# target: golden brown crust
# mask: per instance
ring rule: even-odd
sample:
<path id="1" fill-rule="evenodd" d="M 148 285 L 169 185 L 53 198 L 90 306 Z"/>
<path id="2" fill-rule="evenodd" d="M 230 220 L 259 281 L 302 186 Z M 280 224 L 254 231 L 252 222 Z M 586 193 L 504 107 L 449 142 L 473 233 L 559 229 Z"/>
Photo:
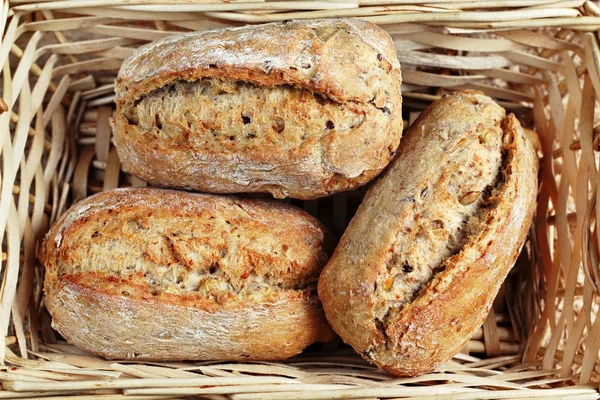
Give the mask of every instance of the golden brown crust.
<path id="1" fill-rule="evenodd" d="M 370 189 L 319 279 L 319 295 L 332 328 L 363 357 L 381 368 L 398 375 L 416 375 L 430 371 L 456 354 L 484 320 L 503 280 L 514 263 L 523 245 L 534 210 L 537 191 L 537 158 L 519 123 L 513 115 L 505 116 L 504 111 L 488 97 L 474 91 L 448 95 L 430 106 L 408 131 L 390 168 Z M 495 166 L 498 173 L 494 180 L 489 165 Z"/>
<path id="2" fill-rule="evenodd" d="M 116 83 L 117 111 L 113 122 L 116 143 L 120 158 L 127 170 L 153 184 L 220 193 L 253 192 L 271 192 L 275 197 L 316 198 L 363 185 L 378 175 L 391 159 L 402 135 L 400 68 L 391 38 L 377 26 L 358 20 L 334 19 L 298 21 L 184 34 L 158 41 L 141 48 L 123 64 Z M 185 84 L 209 86 L 200 93 L 185 89 Z"/>
<path id="3" fill-rule="evenodd" d="M 305 20 L 186 33 L 162 39 L 141 47 L 129 58 L 124 61 L 116 82 L 117 104 L 129 104 L 153 90 L 179 80 L 194 81 L 203 77 L 226 78 L 255 83 L 262 86 L 274 86 L 286 84 L 308 89 L 339 102 L 355 101 L 364 103 L 372 101 L 380 107 L 388 100 L 390 88 L 386 88 L 383 82 L 365 77 L 365 66 L 355 62 L 365 56 L 350 47 L 353 45 L 375 56 L 381 53 L 381 60 L 398 74 L 399 68 L 394 46 L 388 34 L 376 25 L 361 20 L 345 19 L 327 19 L 323 20 Z M 338 36 L 348 40 L 343 47 Z"/>
<path id="4" fill-rule="evenodd" d="M 185 306 L 163 301 L 147 293 L 145 298 L 132 299 L 108 294 L 97 288 L 119 283 L 108 279 L 90 279 L 84 284 L 66 279 L 60 281 L 50 278 L 45 285 L 46 303 L 53 316 L 53 326 L 71 343 L 83 349 L 110 359 L 167 360 L 276 360 L 288 358 L 302 351 L 307 345 L 316 341 L 330 339 L 327 326 L 320 306 L 314 295 L 286 292 L 274 295 L 271 300 L 260 303 L 250 303 L 246 301 L 236 301 L 215 311 L 212 307 L 203 308 L 197 303 Z"/>
<path id="5" fill-rule="evenodd" d="M 88 351 L 110 358 L 135 358 L 153 360 L 212 359 L 218 360 L 283 359 L 296 354 L 312 342 L 331 337 L 316 295 L 316 278 L 327 258 L 328 237 L 320 223 L 301 210 L 271 201 L 249 200 L 155 189 L 120 189 L 98 194 L 82 201 L 65 213 L 48 234 L 42 246 L 39 258 L 46 268 L 44 287 L 47 307 L 53 318 L 53 326 L 70 342 Z"/>

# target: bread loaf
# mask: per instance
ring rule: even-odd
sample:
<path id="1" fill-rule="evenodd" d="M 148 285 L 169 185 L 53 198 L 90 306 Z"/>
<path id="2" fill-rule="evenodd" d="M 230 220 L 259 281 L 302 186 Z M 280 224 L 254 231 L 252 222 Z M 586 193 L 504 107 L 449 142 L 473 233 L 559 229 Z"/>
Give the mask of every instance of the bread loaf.
<path id="1" fill-rule="evenodd" d="M 328 320 L 335 331 L 367 360 L 391 373 L 399 375 L 416 375 L 430 371 L 456 354 L 482 324 L 501 285 L 520 252 L 534 212 L 537 189 L 537 157 L 517 119 L 480 92 L 464 92 L 446 96 L 428 107 L 406 133 L 395 160 L 386 172 L 369 190 L 318 281 L 319 294 Z"/>
<path id="2" fill-rule="evenodd" d="M 116 113 L 113 123 L 115 142 L 121 162 L 128 171 L 154 185 L 185 188 L 212 193 L 269 192 L 278 198 L 289 197 L 311 199 L 362 186 L 380 173 L 392 158 L 402 135 L 400 68 L 390 36 L 373 24 L 357 20 L 332 19 L 285 22 L 176 35 L 141 47 L 123 63 L 116 81 Z"/>
<path id="3" fill-rule="evenodd" d="M 283 359 L 298 353 L 314 341 L 330 339 L 332 333 L 326 322 L 316 295 L 317 277 L 327 258 L 328 237 L 321 224 L 302 210 L 272 201 L 249 200 L 156 189 L 119 189 L 101 193 L 81 201 L 64 214 L 49 232 L 41 248 L 40 260 L 46 267 L 45 283 L 46 305 L 53 319 L 53 326 L 71 343 L 90 352 L 112 359 L 175 360 L 189 359 L 210 360 L 268 360 Z"/>

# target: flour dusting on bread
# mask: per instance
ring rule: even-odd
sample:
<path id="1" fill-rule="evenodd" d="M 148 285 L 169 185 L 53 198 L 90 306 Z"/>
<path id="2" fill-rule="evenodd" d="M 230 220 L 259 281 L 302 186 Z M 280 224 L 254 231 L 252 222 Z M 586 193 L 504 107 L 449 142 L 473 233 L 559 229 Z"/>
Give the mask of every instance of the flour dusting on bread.
<path id="1" fill-rule="evenodd" d="M 468 91 L 446 96 L 429 106 L 408 130 L 392 165 L 370 189 L 321 275 L 319 282 L 319 295 L 332 328 L 365 359 L 394 374 L 415 375 L 428 372 L 457 353 L 485 319 L 502 282 L 513 265 L 523 245 L 534 210 L 537 190 L 537 157 L 517 119 L 481 93 Z"/>
<path id="2" fill-rule="evenodd" d="M 302 210 L 269 200 L 253 200 L 159 189 L 131 188 L 102 192 L 77 203 L 61 217 L 49 232 L 42 246 L 39 258 L 46 268 L 45 283 L 46 304 L 53 318 L 53 326 L 70 342 L 93 353 L 112 358 L 132 357 L 157 360 L 194 359 L 280 359 L 294 355 L 314 341 L 328 338 L 330 334 L 316 295 L 317 278 L 329 254 L 330 240 L 327 232 L 318 221 Z M 262 343 L 262 331 L 268 331 L 269 345 Z"/>
<path id="3" fill-rule="evenodd" d="M 129 172 L 152 184 L 216 193 L 267 192 L 278 198 L 313 199 L 362 186 L 378 175 L 393 157 L 402 135 L 401 96 L 401 75 L 392 40 L 383 30 L 368 22 L 346 19 L 287 22 L 203 32 L 187 33 L 155 42 L 141 48 L 123 63 L 115 87 L 117 108 L 114 120 L 115 143 L 121 162 Z"/>

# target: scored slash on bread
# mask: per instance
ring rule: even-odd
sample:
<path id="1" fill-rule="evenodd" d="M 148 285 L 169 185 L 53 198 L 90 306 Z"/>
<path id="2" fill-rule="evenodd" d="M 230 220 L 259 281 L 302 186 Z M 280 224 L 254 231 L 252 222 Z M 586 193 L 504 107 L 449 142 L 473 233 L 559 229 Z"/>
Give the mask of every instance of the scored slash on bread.
<path id="1" fill-rule="evenodd" d="M 347 19 L 330 19 L 286 22 L 183 34 L 163 39 L 141 47 L 123 63 L 116 81 L 116 113 L 113 122 L 116 147 L 121 161 L 127 170 L 145 181 L 161 186 L 178 187 L 214 193 L 268 192 L 279 198 L 313 199 L 364 185 L 380 173 L 392 159 L 402 134 L 400 67 L 391 37 L 378 26 L 364 21 Z"/>
<path id="2" fill-rule="evenodd" d="M 316 294 L 316 285 L 319 273 L 327 259 L 331 243 L 327 232 L 318 221 L 301 209 L 267 200 L 248 200 L 159 189 L 119 189 L 98 194 L 81 201 L 64 214 L 46 236 L 39 258 L 46 268 L 44 289 L 46 305 L 53 318 L 53 326 L 71 343 L 85 350 L 111 359 L 180 360 L 266 360 L 284 359 L 296 354 L 315 341 L 330 339 L 332 334 L 326 322 Z"/>
<path id="3" fill-rule="evenodd" d="M 505 116 L 505 111 L 488 97 L 478 92 L 467 91 L 445 96 L 428 107 L 408 130 L 390 167 L 370 189 L 320 277 L 318 290 L 327 318 L 334 330 L 364 358 L 391 373 L 399 375 L 415 375 L 428 372 L 457 353 L 482 324 L 502 283 L 517 257 L 525 240 L 535 207 L 538 161 L 534 149 L 514 115 Z"/>

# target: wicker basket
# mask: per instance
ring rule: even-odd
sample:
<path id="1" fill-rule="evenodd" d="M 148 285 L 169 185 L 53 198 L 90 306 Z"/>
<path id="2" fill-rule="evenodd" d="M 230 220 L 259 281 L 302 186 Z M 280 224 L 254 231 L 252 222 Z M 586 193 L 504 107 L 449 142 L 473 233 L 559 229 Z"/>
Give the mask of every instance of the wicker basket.
<path id="1" fill-rule="evenodd" d="M 184 398 L 237 399 L 439 398 L 448 399 L 492 399 L 523 398 L 598 399 L 600 334 L 599 301 L 600 220 L 594 211 L 600 202 L 596 151 L 600 151 L 600 124 L 595 114 L 595 100 L 600 98 L 600 48 L 596 31 L 600 26 L 600 7 L 591 1 L 521 0 L 455 2 L 450 0 L 341 0 L 336 1 L 192 0 L 80 0 L 60 1 L 4 0 L 0 10 L 1 43 L 0 154 L 0 240 L 2 244 L 0 303 L 0 378 L 0 398 L 54 398 L 151 399 Z M 102 360 L 69 345 L 52 330 L 41 290 L 44 269 L 36 262 L 36 248 L 50 225 L 71 204 L 95 192 L 122 186 L 145 186 L 143 182 L 121 170 L 108 122 L 113 110 L 113 81 L 123 59 L 139 45 L 177 32 L 297 18 L 325 18 L 338 16 L 357 17 L 380 24 L 394 39 L 402 67 L 405 126 L 412 122 L 425 106 L 445 92 L 457 89 L 479 89 L 495 98 L 537 134 L 541 162 L 539 203 L 526 249 L 509 276 L 487 320 L 460 354 L 433 373 L 415 378 L 395 378 L 373 368 L 339 342 L 311 346 L 301 355 L 281 363 L 150 363 Z M 313 201 L 290 201 L 318 217 L 339 236 L 361 200 L 362 190 Z"/>

